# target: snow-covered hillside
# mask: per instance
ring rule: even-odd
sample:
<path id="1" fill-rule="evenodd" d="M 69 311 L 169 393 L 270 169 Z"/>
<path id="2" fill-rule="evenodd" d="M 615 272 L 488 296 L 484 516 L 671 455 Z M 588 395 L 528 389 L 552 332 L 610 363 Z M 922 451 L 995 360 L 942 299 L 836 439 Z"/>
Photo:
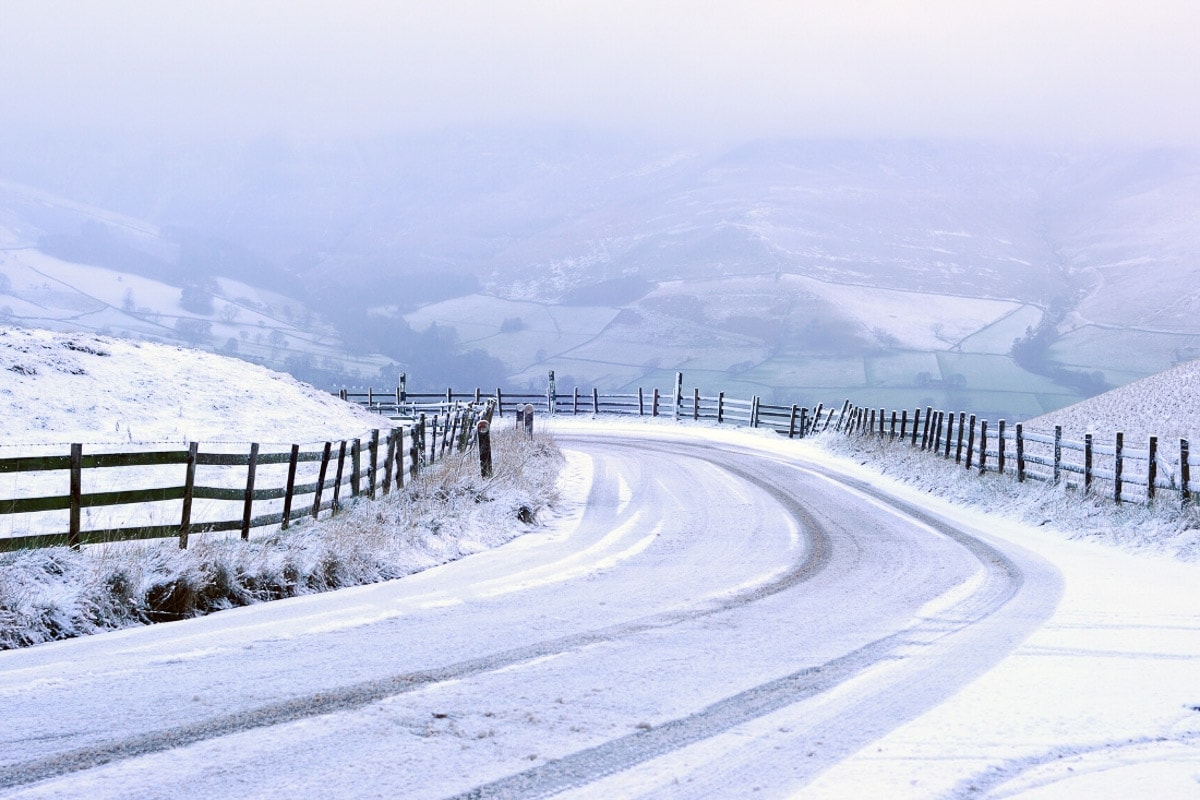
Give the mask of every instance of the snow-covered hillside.
<path id="1" fill-rule="evenodd" d="M 296 520 L 283 536 L 277 525 L 255 528 L 248 543 L 216 533 L 194 535 L 185 551 L 173 538 L 90 546 L 77 552 L 55 547 L 0 555 L 0 650 L 154 621 L 180 618 L 265 600 L 375 582 L 415 572 L 504 542 L 522 533 L 553 503 L 561 456 L 544 437 L 529 441 L 507 426 L 493 437 L 494 476 L 482 481 L 475 452 L 443 458 L 422 474 L 438 491 L 392 492 L 369 504 L 346 499 L 338 516 Z M 199 441 L 207 453 L 227 447 L 244 453 L 248 441 L 267 447 L 364 437 L 373 428 L 389 428 L 392 422 L 279 373 L 235 359 L 195 350 L 89 335 L 0 327 L 0 458 L 34 454 L 62 454 L 70 441 L 89 445 L 88 451 L 179 449 L 182 444 Z M 144 520 L 178 522 L 179 504 L 173 501 L 85 510 L 85 528 L 126 527 Z M 85 477 L 84 491 L 178 485 L 179 469 L 167 476 L 157 467 L 88 471 L 120 474 Z M 63 493 L 66 477 L 60 473 L 6 473 L 0 483 L 0 500 Z M 66 530 L 61 511 L 0 515 L 0 536 Z M 259 467 L 260 484 L 283 485 L 279 465 Z M 192 521 L 210 519 L 209 507 L 228 501 L 206 500 L 192 505 Z M 210 470 L 205 481 L 224 479 Z"/>
<path id="2" fill-rule="evenodd" d="M 243 361 L 192 349 L 91 335 L 0 326 L 0 453 L 13 456 L 20 447 L 71 442 L 110 444 L 137 442 L 243 441 L 304 442 L 357 436 L 374 427 L 387 427 L 387 421 L 287 376 Z"/>
<path id="3" fill-rule="evenodd" d="M 1200 360 L 1194 360 L 1051 413 L 1029 420 L 1026 424 L 1029 429 L 1047 430 L 1059 425 L 1072 436 L 1079 438 L 1091 431 L 1099 441 L 1113 441 L 1117 431 L 1124 432 L 1126 442 L 1144 444 L 1150 435 L 1158 436 L 1162 442 L 1185 437 L 1200 446 Z"/>

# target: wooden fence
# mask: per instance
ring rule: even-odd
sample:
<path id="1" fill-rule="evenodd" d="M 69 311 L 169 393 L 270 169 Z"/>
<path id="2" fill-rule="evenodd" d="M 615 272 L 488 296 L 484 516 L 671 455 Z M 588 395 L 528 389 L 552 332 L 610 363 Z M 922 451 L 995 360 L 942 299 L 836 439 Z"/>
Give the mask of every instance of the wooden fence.
<path id="1" fill-rule="evenodd" d="M 387 431 L 306 449 L 297 443 L 279 452 L 260 452 L 259 444 L 250 444 L 246 453 L 205 452 L 194 442 L 188 449 L 88 453 L 77 443 L 67 455 L 0 457 L 0 475 L 16 475 L 18 487 L 66 486 L 66 492 L 0 500 L 0 518 L 66 511 L 65 529 L 0 537 L 0 552 L 31 548 L 175 537 L 183 548 L 192 534 L 239 531 L 244 540 L 254 528 L 278 525 L 284 528 L 299 518 L 336 514 L 345 499 L 372 498 L 400 489 L 446 452 L 475 447 L 478 418 L 511 415 L 531 404 L 537 413 L 647 416 L 768 428 L 797 439 L 830 430 L 848 435 L 874 436 L 889 443 L 906 445 L 982 473 L 997 472 L 1018 480 L 1060 484 L 1107 495 L 1117 502 L 1153 502 L 1161 496 L 1175 496 L 1185 507 L 1195 499 L 1190 470 L 1200 464 L 1185 438 L 1166 447 L 1152 435 L 1144 448 L 1129 446 L 1118 432 L 1113 443 L 1100 443 L 1089 433 L 1080 440 L 1066 438 L 1062 430 L 1034 431 L 999 420 L 994 427 L 973 415 L 926 409 L 891 411 L 854 406 L 847 400 L 839 407 L 768 404 L 756 396 L 746 399 L 684 391 L 680 373 L 671 392 L 640 388 L 634 393 L 602 393 L 597 389 L 559 393 L 553 382 L 545 393 L 483 392 L 407 393 L 403 386 L 383 392 L 341 393 L 342 398 L 392 418 Z M 177 468 L 170 486 L 83 492 L 84 475 L 126 468 Z M 148 504 L 178 503 L 173 520 L 132 525 L 84 527 L 82 515 L 88 509 L 127 507 L 135 515 Z M 192 509 L 196 500 L 238 504 L 241 514 L 196 519 Z M 218 468 L 223 481 L 198 480 L 198 470 Z M 242 475 L 237 486 L 220 486 L 232 474 Z M 273 484 L 263 478 L 272 467 L 277 478 Z M 108 484 L 125 485 L 119 477 Z"/>
<path id="2" fill-rule="evenodd" d="M 490 404 L 458 404 L 431 416 L 420 413 L 411 424 L 370 432 L 369 436 L 321 444 L 310 450 L 297 443 L 277 452 L 262 452 L 259 444 L 251 443 L 246 453 L 204 451 L 197 442 L 185 449 L 130 452 L 85 453 L 82 444 L 72 444 L 68 455 L 22 456 L 0 459 L 0 475 L 14 475 L 16 485 L 43 491 L 45 486 L 66 486 L 66 493 L 0 500 L 0 518 L 67 511 L 66 530 L 0 537 L 0 551 L 175 537 L 183 549 L 192 534 L 237 531 L 246 540 L 252 528 L 278 525 L 284 528 L 299 518 L 336 514 L 346 499 L 373 498 L 404 488 L 406 470 L 411 481 L 419 477 L 423 468 L 452 450 L 463 451 L 475 445 L 477 418 L 489 415 Z M 153 517 L 147 505 L 178 502 L 174 519 L 167 523 L 85 528 L 81 517 L 87 509 L 124 507 L 128 516 Z M 124 486 L 122 469 L 175 467 L 172 485 L 147 488 L 83 492 L 84 478 L 112 472 L 114 478 L 95 483 Z M 193 508 L 196 500 L 222 501 L 240 505 L 240 515 L 194 519 Z M 274 466 L 278 482 L 265 486 L 263 473 Z M 231 471 L 242 476 L 236 487 L 218 485 L 230 482 Z M 296 481 L 305 464 L 312 480 Z M 210 481 L 198 480 L 202 471 L 210 473 Z M 263 514 L 262 504 L 273 506 Z"/>
<path id="3" fill-rule="evenodd" d="M 914 410 L 910 420 L 907 410 L 899 412 L 847 406 L 844 429 L 847 434 L 872 435 L 889 441 L 905 443 L 982 473 L 990 471 L 1013 476 L 1019 483 L 1029 480 L 1063 485 L 1109 496 L 1116 502 L 1153 502 L 1162 494 L 1176 497 L 1184 507 L 1193 502 L 1197 487 L 1191 481 L 1191 469 L 1200 465 L 1185 437 L 1165 447 L 1157 436 L 1149 436 L 1144 447 L 1127 445 L 1123 432 L 1115 432 L 1113 443 L 1098 443 L 1092 433 L 1085 434 L 1081 440 L 1065 438 L 1061 425 L 1050 431 L 1029 431 L 1020 423 L 1010 427 L 1001 419 L 994 426 L 973 414 L 946 412 L 930 408 Z"/>
<path id="4" fill-rule="evenodd" d="M 839 407 L 767 404 L 755 395 L 747 400 L 683 390 L 681 373 L 677 373 L 673 392 L 639 388 L 636 393 L 601 393 L 596 389 L 558 393 L 551 372 L 550 388 L 542 394 L 512 394 L 497 389 L 493 396 L 499 416 L 530 403 L 541 413 L 568 414 L 614 414 L 711 421 L 772 429 L 795 439 L 830 430 L 848 434 L 875 435 L 890 442 L 903 443 L 984 473 L 989 471 L 1012 476 L 1018 481 L 1052 482 L 1110 496 L 1116 502 L 1152 502 L 1162 494 L 1175 495 L 1184 506 L 1192 502 L 1197 488 L 1191 481 L 1191 470 L 1200 464 L 1185 438 L 1165 447 L 1156 436 L 1150 436 L 1144 448 L 1129 446 L 1118 432 L 1114 444 L 1099 444 L 1091 433 L 1078 440 L 1066 439 L 1060 426 L 1051 431 L 1034 431 L 999 420 L 994 426 L 970 413 L 940 411 L 932 408 L 892 411 L 859 407 L 847 400 Z M 482 391 L 409 394 L 402 387 L 392 392 L 342 393 L 343 399 L 363 404 L 378 412 L 406 418 L 426 411 L 443 409 L 459 402 L 480 402 Z"/>

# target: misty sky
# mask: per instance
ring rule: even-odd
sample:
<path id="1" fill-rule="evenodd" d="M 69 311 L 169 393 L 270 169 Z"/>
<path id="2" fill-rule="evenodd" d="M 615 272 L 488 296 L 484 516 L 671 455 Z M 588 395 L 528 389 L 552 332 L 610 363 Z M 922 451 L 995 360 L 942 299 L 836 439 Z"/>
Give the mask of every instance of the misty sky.
<path id="1" fill-rule="evenodd" d="M 767 136 L 922 136 L 1200 143 L 1200 3 L 1192 0 L 796 0 L 792 2 L 675 0 L 367 2 L 363 0 L 0 0 L 0 124 L 29 129 L 73 128 L 237 136 L 365 134 L 461 125 L 523 126 L 547 123 L 638 133 L 725 139 Z"/>

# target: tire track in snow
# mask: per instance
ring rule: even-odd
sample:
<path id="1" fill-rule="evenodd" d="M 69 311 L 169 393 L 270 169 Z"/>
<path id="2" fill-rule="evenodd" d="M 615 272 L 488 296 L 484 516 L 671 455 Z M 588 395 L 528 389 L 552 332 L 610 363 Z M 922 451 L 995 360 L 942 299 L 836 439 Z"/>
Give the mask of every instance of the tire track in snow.
<path id="1" fill-rule="evenodd" d="M 1009 604 L 1026 584 L 1022 567 L 1001 551 L 918 508 L 891 497 L 859 481 L 804 467 L 805 472 L 838 482 L 896 510 L 961 544 L 984 566 L 985 579 L 977 589 L 932 618 L 885 636 L 821 665 L 806 668 L 730 696 L 689 715 L 606 742 L 455 795 L 454 800 L 545 797 L 594 782 L 723 733 L 785 707 L 818 696 L 887 661 L 902 661 L 916 648 L 931 645 L 987 620 Z M 808 781 L 845 756 L 953 693 L 968 678 L 992 664 L 1010 649 L 1012 642 L 999 653 L 971 658 L 966 674 L 951 674 L 935 697 L 910 698 L 911 681 L 901 681 L 880 693 L 880 701 L 903 713 L 901 717 L 875 718 L 861 725 L 836 719 L 815 725 L 810 731 L 813 742 L 837 741 L 800 768 Z M 759 484 L 764 480 L 718 460 L 719 446 L 684 443 L 654 444 L 638 443 L 646 449 L 676 453 L 682 452 L 723 465 L 726 470 Z M 1026 604 L 1036 607 L 1024 622 L 1027 632 L 1040 625 L 1054 607 L 1058 594 L 1058 586 L 1039 592 Z M 719 777 L 688 789 L 695 796 L 711 796 L 729 788 Z M 767 490 L 791 508 L 797 502 L 775 486 Z M 758 454 L 754 458 L 770 462 L 772 458 Z"/>
<path id="2" fill-rule="evenodd" d="M 784 591 L 812 578 L 826 566 L 830 557 L 830 538 L 821 525 L 793 498 L 766 477 L 744 470 L 698 448 L 693 457 L 709 462 L 770 495 L 800 526 L 810 544 L 796 562 L 764 583 L 742 588 L 725 597 L 712 598 L 682 609 L 653 614 L 624 623 L 544 641 L 437 668 L 404 673 L 264 705 L 251 710 L 141 734 L 0 768 L 0 789 L 7 789 L 246 731 L 280 725 L 327 714 L 349 711 L 447 681 L 462 679 L 573 650 L 687 622 L 733 609 Z M 677 457 L 678 451 L 650 446 L 642 449 L 660 449 Z M 618 445 L 627 448 L 643 448 L 639 442 Z"/>

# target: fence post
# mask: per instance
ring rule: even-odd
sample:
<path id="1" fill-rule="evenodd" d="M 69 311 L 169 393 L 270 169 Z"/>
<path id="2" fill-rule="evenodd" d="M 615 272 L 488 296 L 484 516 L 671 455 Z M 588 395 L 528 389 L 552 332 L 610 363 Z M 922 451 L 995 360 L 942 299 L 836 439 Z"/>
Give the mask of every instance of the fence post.
<path id="1" fill-rule="evenodd" d="M 999 473 L 1003 474 L 1005 469 L 1005 435 L 1006 423 L 1004 419 L 998 420 L 998 438 L 997 442 L 998 450 L 997 457 L 998 455 L 997 470 Z"/>
<path id="2" fill-rule="evenodd" d="M 344 387 L 339 390 L 339 396 L 342 401 L 347 401 L 347 391 Z"/>
<path id="3" fill-rule="evenodd" d="M 1181 487 L 1181 508 L 1187 508 L 1191 501 L 1190 478 L 1189 449 L 1189 443 L 1187 439 L 1181 437 L 1180 442 L 1180 465 Z"/>
<path id="4" fill-rule="evenodd" d="M 80 537 L 81 525 L 80 519 L 81 513 L 82 457 L 82 443 L 73 443 L 70 447 L 69 466 L 70 464 L 69 485 L 70 494 L 69 501 L 69 546 L 78 551 L 81 547 Z"/>
<path id="5" fill-rule="evenodd" d="M 547 397 L 548 413 L 553 416 L 556 412 L 557 398 L 555 374 L 553 370 L 550 370 L 548 376 L 548 384 Z"/>
<path id="6" fill-rule="evenodd" d="M 248 463 L 247 482 L 244 497 L 243 521 L 241 532 L 241 540 L 248 540 L 252 511 L 253 495 L 257 460 L 259 449 L 259 443 L 252 443 Z"/>
<path id="7" fill-rule="evenodd" d="M 194 495 L 195 476 L 198 451 L 198 442 L 192 442 L 189 447 L 186 465 L 185 480 L 179 537 L 179 549 L 186 549 L 190 532 L 192 503 Z"/>
<path id="8" fill-rule="evenodd" d="M 592 390 L 592 409 L 593 415 L 598 415 L 599 411 L 598 406 L 598 389 L 594 386 Z"/>
<path id="9" fill-rule="evenodd" d="M 643 388 L 639 386 L 638 389 L 638 416 L 644 416 L 644 393 Z"/>
<path id="10" fill-rule="evenodd" d="M 404 484 L 404 428 L 399 427 L 395 429 L 395 440 L 396 444 L 394 456 L 395 458 L 395 475 L 396 489 L 399 490 L 403 488 Z"/>
<path id="11" fill-rule="evenodd" d="M 476 425 L 478 445 L 481 469 L 481 477 L 486 479 L 492 477 L 493 471 L 492 459 L 490 441 L 490 426 L 486 420 L 480 420 Z"/>
<path id="12" fill-rule="evenodd" d="M 579 397 L 579 391 L 578 386 L 575 386 L 573 393 L 573 415 L 578 415 Z"/>
<path id="13" fill-rule="evenodd" d="M 963 442 L 964 430 L 966 428 L 967 418 L 965 412 L 959 412 L 959 422 L 957 436 L 957 441 L 955 457 L 956 464 L 962 461 Z"/>
<path id="14" fill-rule="evenodd" d="M 326 478 L 329 461 L 331 453 L 331 442 L 326 441 L 324 445 L 319 471 L 312 509 L 312 516 L 314 520 L 318 518 L 320 508 L 321 498 Z"/>
<path id="15" fill-rule="evenodd" d="M 346 441 L 342 440 L 339 445 L 338 458 L 333 489 L 333 496 L 331 502 L 331 515 L 336 514 L 340 509 L 340 494 L 344 471 L 344 467 L 346 451 Z"/>
<path id="16" fill-rule="evenodd" d="M 412 425 L 409 430 L 410 440 L 410 452 L 409 456 L 410 460 L 409 471 L 410 481 L 415 481 L 418 477 L 420 473 L 420 462 L 422 449 L 420 445 L 420 432 L 417 425 Z"/>
<path id="17" fill-rule="evenodd" d="M 955 419 L 953 412 L 945 413 L 946 421 L 946 429 L 944 441 L 944 458 L 948 460 L 949 458 L 955 431 L 954 421 Z"/>
<path id="18" fill-rule="evenodd" d="M 680 416 L 680 409 L 682 402 L 682 389 L 683 379 L 682 372 L 676 372 L 675 385 L 673 402 L 674 408 L 674 417 L 677 421 Z"/>
<path id="19" fill-rule="evenodd" d="M 698 387 L 694 387 L 693 400 L 693 421 L 699 421 L 700 396 L 700 392 Z"/>
<path id="20" fill-rule="evenodd" d="M 383 495 L 386 496 L 390 493 L 391 488 L 393 464 L 396 446 L 396 434 L 397 430 L 393 428 L 389 430 L 386 439 L 386 449 L 384 461 L 384 474 L 382 484 L 381 483 Z"/>
<path id="21" fill-rule="evenodd" d="M 397 390 L 398 394 L 398 401 L 402 403 L 407 401 L 407 394 L 406 389 L 407 377 L 406 373 L 399 373 L 398 384 Z"/>
<path id="22" fill-rule="evenodd" d="M 524 425 L 527 438 L 532 439 L 534 428 L 534 409 L 531 403 L 525 406 Z"/>
<path id="23" fill-rule="evenodd" d="M 291 447 L 286 488 L 285 492 L 284 503 L 281 520 L 281 529 L 286 530 L 289 526 L 291 515 L 291 510 L 294 494 L 295 480 L 299 451 L 299 444 L 293 443 Z"/>
<path id="24" fill-rule="evenodd" d="M 913 427 L 911 437 L 911 446 L 916 446 L 918 436 L 920 427 L 921 416 L 921 412 L 919 408 L 914 410 Z"/>
<path id="25" fill-rule="evenodd" d="M 932 407 L 927 407 L 922 435 L 922 442 L 921 449 L 924 450 L 928 449 L 930 445 L 930 434 L 933 411 Z"/>
<path id="26" fill-rule="evenodd" d="M 968 443 L 967 448 L 966 469 L 971 469 L 973 461 L 974 445 L 975 441 L 976 415 L 971 414 L 969 420 Z"/>
<path id="27" fill-rule="evenodd" d="M 1117 504 L 1122 503 L 1123 465 L 1123 451 L 1124 437 L 1123 432 L 1119 431 L 1116 434 L 1116 442 L 1114 460 L 1114 499 Z"/>
<path id="28" fill-rule="evenodd" d="M 360 495 L 361 445 L 360 439 L 356 438 L 351 442 L 351 495 L 353 499 Z"/>
<path id="29" fill-rule="evenodd" d="M 798 411 L 798 406 L 792 403 L 789 421 L 789 429 L 788 438 L 790 439 L 795 437 Z"/>
<path id="30" fill-rule="evenodd" d="M 1056 485 L 1060 483 L 1061 479 L 1062 461 L 1062 425 L 1056 425 L 1054 433 L 1053 458 L 1053 481 Z"/>
<path id="31" fill-rule="evenodd" d="M 369 499 L 376 500 L 376 488 L 378 464 L 379 436 L 379 431 L 377 428 L 372 430 L 369 443 L 369 450 L 368 493 Z"/>
<path id="32" fill-rule="evenodd" d="M 980 436 L 979 459 L 979 474 L 984 474 L 986 470 L 987 448 L 987 439 L 988 421 L 985 419 L 980 421 Z"/>
<path id="33" fill-rule="evenodd" d="M 1023 483 L 1026 478 L 1024 451 L 1023 424 L 1017 422 L 1016 429 L 1016 442 L 1017 476 L 1019 482 Z"/>
<path id="34" fill-rule="evenodd" d="M 458 425 L 458 439 L 456 451 L 461 454 L 469 448 L 471 440 L 471 433 L 470 426 L 482 419 L 487 421 L 490 429 L 492 422 L 492 408 L 490 402 L 481 415 L 473 410 L 464 409 L 460 419 L 455 421 Z"/>
<path id="35" fill-rule="evenodd" d="M 496 412 L 499 417 L 503 418 L 503 408 L 502 393 L 499 387 L 496 391 Z"/>
<path id="36" fill-rule="evenodd" d="M 464 426 L 463 430 L 466 431 L 464 419 L 465 407 L 459 409 L 453 414 L 447 414 L 445 427 L 443 427 L 443 435 L 440 456 L 444 457 L 448 449 L 455 439 L 461 422 Z"/>
<path id="37" fill-rule="evenodd" d="M 440 414 L 434 414 L 430 427 L 430 434 L 428 463 L 433 464 L 436 460 L 439 418 Z M 449 413 L 447 410 L 447 419 L 449 419 Z"/>
<path id="38" fill-rule="evenodd" d="M 1156 494 L 1157 466 L 1157 457 L 1158 441 L 1157 436 L 1149 436 L 1149 442 L 1147 488 L 1147 497 L 1149 501 L 1154 501 Z"/>
<path id="39" fill-rule="evenodd" d="M 718 393 L 717 412 L 717 420 L 719 424 L 723 423 L 724 413 L 724 402 L 725 394 L 723 391 Z"/>
<path id="40" fill-rule="evenodd" d="M 850 400 L 846 398 L 838 416 L 837 422 L 835 425 L 835 431 L 841 431 L 844 418 L 848 411 L 850 404 Z"/>
<path id="41" fill-rule="evenodd" d="M 759 408 L 760 400 L 759 396 L 756 395 L 752 397 L 750 424 L 751 428 L 757 428 L 759 425 Z"/>
<path id="42" fill-rule="evenodd" d="M 901 423 L 899 436 L 902 441 L 907 438 L 907 430 L 908 420 L 907 409 L 902 409 L 900 420 Z"/>
<path id="43" fill-rule="evenodd" d="M 419 414 L 417 428 L 414 438 L 414 445 L 416 449 L 416 456 L 422 468 L 425 464 L 426 415 L 423 412 Z"/>
<path id="44" fill-rule="evenodd" d="M 1053 459 L 1053 481 L 1056 485 L 1060 483 L 1061 477 L 1061 461 L 1062 449 L 1061 445 L 1062 439 L 1062 425 L 1056 425 L 1054 432 Z"/>
<path id="45" fill-rule="evenodd" d="M 1085 434 L 1084 451 L 1084 494 L 1090 493 L 1093 481 L 1093 470 L 1094 436 L 1090 432 Z"/>
<path id="46" fill-rule="evenodd" d="M 652 400 L 652 417 L 659 417 L 659 406 L 660 394 L 658 388 L 654 388 Z"/>

